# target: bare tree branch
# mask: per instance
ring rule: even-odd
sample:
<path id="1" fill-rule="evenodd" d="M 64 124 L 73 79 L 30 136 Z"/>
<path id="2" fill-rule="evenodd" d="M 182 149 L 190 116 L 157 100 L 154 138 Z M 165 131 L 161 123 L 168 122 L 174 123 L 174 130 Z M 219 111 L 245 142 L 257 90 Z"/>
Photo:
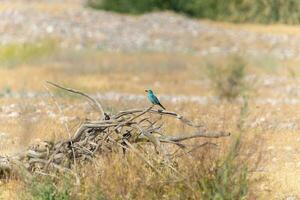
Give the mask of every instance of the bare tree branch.
<path id="1" fill-rule="evenodd" d="M 159 137 L 160 141 L 168 141 L 179 142 L 190 139 L 202 137 L 209 138 L 216 138 L 230 136 L 230 133 L 228 132 L 211 132 L 203 130 L 204 131 L 197 132 L 191 135 L 189 135 L 185 136 L 184 134 L 177 136 L 161 136 L 160 139 Z"/>
<path id="2" fill-rule="evenodd" d="M 183 143 L 184 141 L 199 138 L 217 138 L 230 136 L 230 133 L 222 131 L 208 131 L 203 128 L 203 125 L 198 125 L 187 119 L 175 112 L 159 110 L 155 110 L 152 106 L 142 109 L 136 109 L 121 111 L 106 120 L 102 107 L 99 102 L 82 92 L 68 88 L 63 87 L 57 84 L 48 81 L 47 83 L 61 89 L 84 96 L 94 103 L 103 116 L 102 120 L 92 121 L 83 121 L 76 131 L 72 132 L 66 127 L 66 131 L 70 134 L 69 138 L 58 141 L 56 143 L 46 142 L 42 142 L 36 145 L 29 147 L 28 150 L 17 155 L 5 157 L 0 157 L 0 170 L 12 171 L 15 165 L 22 165 L 21 168 L 26 169 L 29 174 L 35 173 L 47 175 L 49 170 L 66 172 L 72 174 L 76 179 L 78 184 L 80 180 L 76 173 L 72 171 L 74 164 L 93 160 L 95 156 L 101 155 L 104 153 L 119 152 L 121 147 L 124 153 L 129 150 L 138 155 L 148 165 L 156 172 L 160 173 L 143 155 L 134 145 L 140 146 L 151 143 L 159 153 L 163 155 L 166 162 L 170 159 L 165 152 L 166 151 L 165 144 L 172 145 L 185 149 L 188 145 Z M 185 125 L 195 128 L 195 132 L 191 134 L 182 133 L 175 136 L 166 135 L 162 128 L 167 126 L 164 116 L 172 117 L 177 119 Z M 206 143 L 197 146 L 194 148 L 200 148 Z"/>
<path id="3" fill-rule="evenodd" d="M 82 92 L 74 89 L 64 87 L 52 82 L 48 81 L 45 82 L 51 85 L 60 89 L 65 90 L 69 92 L 77 94 L 85 97 L 95 105 L 97 109 L 97 111 L 99 111 L 102 116 L 102 119 L 105 119 L 105 114 L 103 108 L 98 100 L 95 99 L 85 93 Z"/>

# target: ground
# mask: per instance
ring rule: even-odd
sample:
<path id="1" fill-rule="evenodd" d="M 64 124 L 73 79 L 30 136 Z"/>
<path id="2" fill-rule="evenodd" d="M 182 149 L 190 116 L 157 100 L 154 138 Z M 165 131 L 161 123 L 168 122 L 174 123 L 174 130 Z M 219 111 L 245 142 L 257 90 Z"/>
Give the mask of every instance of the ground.
<path id="1" fill-rule="evenodd" d="M 0 4 L 0 43 L 5 44 L 28 41 L 33 42 L 50 41 L 55 46 L 51 51 L 29 61 L 4 64 L 0 69 L 0 84 L 1 94 L 0 121 L 1 153 L 5 156 L 21 151 L 38 140 L 53 139 L 67 136 L 62 123 L 66 121 L 74 126 L 87 117 L 94 117 L 88 105 L 83 100 L 73 96 L 68 96 L 44 83 L 48 80 L 79 89 L 98 97 L 103 103 L 107 111 L 112 112 L 122 109 L 148 105 L 144 90 L 151 87 L 161 100 L 162 104 L 168 109 L 177 111 L 197 121 L 203 122 L 208 128 L 236 132 L 236 127 L 243 101 L 241 97 L 234 104 L 218 100 L 208 76 L 207 62 L 219 65 L 228 62 L 228 55 L 239 54 L 247 61 L 246 76 L 248 103 L 248 110 L 245 120 L 246 134 L 259 134 L 263 144 L 255 156 L 262 155 L 262 160 L 258 168 L 250 174 L 251 178 L 264 177 L 257 184 L 257 199 L 286 199 L 287 197 L 300 198 L 300 147 L 299 82 L 299 27 L 280 25 L 271 25 L 233 24 L 191 19 L 171 13 L 154 13 L 141 16 L 128 16 L 92 10 L 72 1 L 48 3 L 45 1 L 25 3 L 21 1 L 12 2 L 6 1 Z M 57 96 L 56 100 L 63 106 L 65 116 L 61 115 L 48 93 L 47 88 Z M 6 192 L 2 195 L 13 195 L 8 192 L 14 190 L 8 183 L 1 186 Z M 169 132 L 176 131 L 176 127 Z"/>

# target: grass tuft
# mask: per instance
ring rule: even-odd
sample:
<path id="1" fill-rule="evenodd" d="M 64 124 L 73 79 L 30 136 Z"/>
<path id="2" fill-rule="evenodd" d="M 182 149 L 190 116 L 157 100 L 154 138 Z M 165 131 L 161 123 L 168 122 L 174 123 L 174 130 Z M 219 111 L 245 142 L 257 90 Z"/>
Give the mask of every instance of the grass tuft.
<path id="1" fill-rule="evenodd" d="M 71 196 L 71 186 L 67 179 L 62 178 L 59 184 L 56 184 L 51 178 L 45 177 L 36 177 L 29 183 L 27 183 L 27 185 L 24 190 L 20 194 L 21 198 L 23 199 L 44 200 L 68 200 L 72 199 Z"/>
<path id="2" fill-rule="evenodd" d="M 239 150 L 238 149 L 240 145 L 240 138 L 238 137 L 233 143 L 227 155 L 223 161 L 217 161 L 216 165 L 217 167 L 213 169 L 211 173 L 206 173 L 207 175 L 202 178 L 198 180 L 199 187 L 201 191 L 202 197 L 203 199 L 212 200 L 220 199 L 224 200 L 239 199 L 243 199 L 247 196 L 248 190 L 248 186 L 247 173 L 248 175 L 247 167 L 245 164 L 237 162 L 237 158 Z"/>

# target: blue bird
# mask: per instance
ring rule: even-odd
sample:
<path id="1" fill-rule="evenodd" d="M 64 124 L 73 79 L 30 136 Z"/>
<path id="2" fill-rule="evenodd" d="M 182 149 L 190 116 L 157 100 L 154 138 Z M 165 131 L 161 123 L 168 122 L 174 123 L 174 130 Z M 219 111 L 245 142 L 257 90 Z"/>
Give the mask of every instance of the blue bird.
<path id="1" fill-rule="evenodd" d="M 146 93 L 147 91 L 147 95 L 148 99 L 152 104 L 157 105 L 164 109 L 165 110 L 166 110 L 164 106 L 162 105 L 161 104 L 157 97 L 154 95 L 152 90 L 145 90 Z"/>

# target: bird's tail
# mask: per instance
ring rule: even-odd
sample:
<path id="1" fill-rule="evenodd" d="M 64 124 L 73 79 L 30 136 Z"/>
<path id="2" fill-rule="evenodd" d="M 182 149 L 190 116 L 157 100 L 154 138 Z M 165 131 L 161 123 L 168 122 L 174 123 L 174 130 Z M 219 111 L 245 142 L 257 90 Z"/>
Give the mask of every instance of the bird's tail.
<path id="1" fill-rule="evenodd" d="M 159 103 L 157 104 L 164 110 L 166 110 L 164 106 Z"/>

